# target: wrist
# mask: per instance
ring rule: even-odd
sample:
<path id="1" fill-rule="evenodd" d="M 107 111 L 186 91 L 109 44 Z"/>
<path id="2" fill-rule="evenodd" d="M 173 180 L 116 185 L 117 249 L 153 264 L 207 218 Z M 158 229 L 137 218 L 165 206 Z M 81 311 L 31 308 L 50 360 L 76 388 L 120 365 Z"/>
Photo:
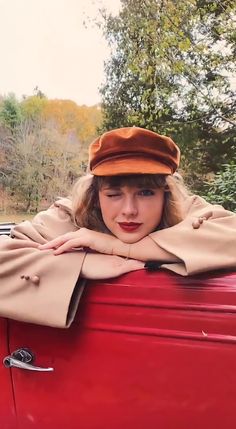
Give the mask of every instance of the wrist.
<path id="1" fill-rule="evenodd" d="M 117 239 L 116 240 L 113 247 L 113 255 L 116 255 L 124 257 L 127 259 L 131 258 L 130 257 L 131 248 L 131 244 L 120 241 L 122 240 Z"/>

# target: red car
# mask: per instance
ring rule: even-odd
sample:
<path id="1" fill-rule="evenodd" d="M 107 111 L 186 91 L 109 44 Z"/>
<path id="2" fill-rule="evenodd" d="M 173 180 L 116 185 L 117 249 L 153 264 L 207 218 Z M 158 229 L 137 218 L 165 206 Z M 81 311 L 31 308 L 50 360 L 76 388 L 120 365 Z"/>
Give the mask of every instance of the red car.
<path id="1" fill-rule="evenodd" d="M 109 281 L 89 281 L 81 301 L 76 319 L 70 329 L 58 329 L 17 322 L 12 320 L 0 319 L 0 355 L 3 363 L 0 367 L 1 386 L 0 401 L 0 429 L 158 429 L 236 429 L 236 273 L 220 272 L 186 278 L 161 270 L 156 272 L 137 271 Z"/>

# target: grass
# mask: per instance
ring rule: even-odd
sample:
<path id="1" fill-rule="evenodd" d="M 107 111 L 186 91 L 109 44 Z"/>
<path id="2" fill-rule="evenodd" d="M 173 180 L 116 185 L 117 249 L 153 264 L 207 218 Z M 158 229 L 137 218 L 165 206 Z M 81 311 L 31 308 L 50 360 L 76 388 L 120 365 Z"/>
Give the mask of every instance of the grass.
<path id="1" fill-rule="evenodd" d="M 25 220 L 30 220 L 35 216 L 34 214 L 22 213 L 7 213 L 9 214 L 0 213 L 0 223 L 3 222 L 11 222 L 18 223 Z"/>

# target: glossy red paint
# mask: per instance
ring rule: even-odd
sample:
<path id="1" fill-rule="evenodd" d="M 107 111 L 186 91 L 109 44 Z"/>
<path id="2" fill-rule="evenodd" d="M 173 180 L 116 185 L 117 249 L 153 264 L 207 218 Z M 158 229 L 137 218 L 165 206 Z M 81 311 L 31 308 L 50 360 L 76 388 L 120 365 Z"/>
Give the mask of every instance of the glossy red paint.
<path id="1" fill-rule="evenodd" d="M 0 366 L 0 429 L 15 429 L 16 425 L 16 417 L 14 399 L 14 395 L 11 376 L 11 372 L 5 369 L 1 361 Z M 8 345 L 8 322 L 6 319 L 0 318 L 0 359 L 9 354 Z"/>
<path id="2" fill-rule="evenodd" d="M 1 369 L 7 389 L 10 390 L 8 373 L 12 372 L 18 426 L 10 426 L 3 429 L 65 429 L 145 429 L 189 429 L 234 429 L 236 425 L 235 401 L 236 395 L 236 273 L 220 273 L 189 278 L 185 278 L 162 271 L 151 273 L 139 271 L 105 282 L 89 282 L 84 295 L 75 321 L 70 329 L 62 330 L 9 321 L 9 341 L 10 353 L 20 347 L 30 348 L 36 355 L 36 365 L 55 368 L 54 373 L 37 373 L 16 369 Z"/>

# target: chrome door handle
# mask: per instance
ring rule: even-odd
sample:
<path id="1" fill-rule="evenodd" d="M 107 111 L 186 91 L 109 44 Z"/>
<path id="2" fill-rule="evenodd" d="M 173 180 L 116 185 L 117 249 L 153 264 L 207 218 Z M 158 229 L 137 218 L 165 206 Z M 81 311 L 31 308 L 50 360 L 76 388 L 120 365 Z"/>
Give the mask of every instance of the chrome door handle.
<path id="1" fill-rule="evenodd" d="M 11 355 L 7 356 L 3 359 L 3 363 L 6 368 L 14 367 L 17 368 L 29 370 L 34 371 L 45 372 L 54 371 L 54 368 L 50 367 L 46 368 L 36 366 L 31 364 L 34 360 L 34 354 L 29 349 L 25 348 L 15 350 Z"/>

